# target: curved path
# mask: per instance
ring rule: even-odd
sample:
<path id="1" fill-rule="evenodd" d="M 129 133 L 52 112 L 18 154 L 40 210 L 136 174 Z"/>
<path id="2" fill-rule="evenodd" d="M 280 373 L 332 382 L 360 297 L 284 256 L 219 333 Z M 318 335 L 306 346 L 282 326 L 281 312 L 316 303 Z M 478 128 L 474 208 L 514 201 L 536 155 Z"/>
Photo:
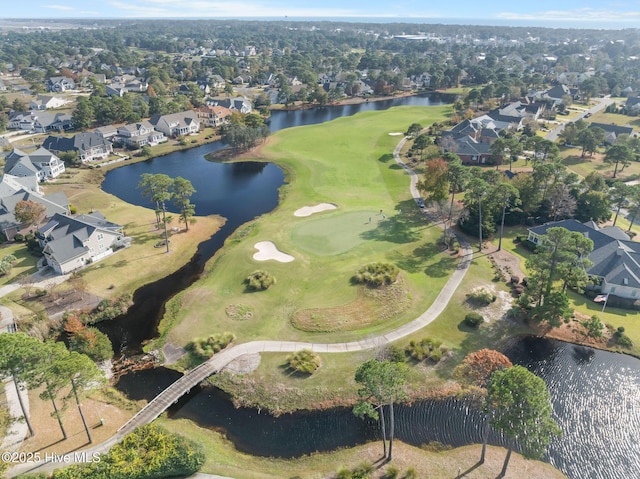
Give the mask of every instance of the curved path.
<path id="1" fill-rule="evenodd" d="M 461 246 L 461 261 L 430 307 L 414 320 L 396 329 L 380 335 L 356 341 L 337 343 L 321 343 L 265 340 L 248 342 L 234 346 L 217 353 L 206 362 L 191 370 L 160 393 L 118 430 L 116 434 L 105 442 L 85 450 L 90 458 L 92 453 L 104 453 L 112 446 L 121 441 L 123 437 L 138 427 L 152 422 L 181 397 L 210 376 L 218 372 L 235 359 L 243 355 L 265 352 L 295 352 L 306 348 L 318 353 L 342 353 L 372 349 L 397 340 L 416 332 L 428 325 L 442 313 L 467 272 L 472 260 L 472 251 L 465 239 L 459 238 Z M 407 140 L 406 136 L 399 143 L 393 153 L 395 161 L 410 175 L 410 191 L 415 200 L 420 197 L 416 186 L 418 179 L 416 173 L 400 160 L 400 152 Z M 49 463 L 38 466 L 34 465 L 10 469 L 10 477 L 25 472 L 30 469 L 34 471 L 50 471 L 65 465 Z"/>

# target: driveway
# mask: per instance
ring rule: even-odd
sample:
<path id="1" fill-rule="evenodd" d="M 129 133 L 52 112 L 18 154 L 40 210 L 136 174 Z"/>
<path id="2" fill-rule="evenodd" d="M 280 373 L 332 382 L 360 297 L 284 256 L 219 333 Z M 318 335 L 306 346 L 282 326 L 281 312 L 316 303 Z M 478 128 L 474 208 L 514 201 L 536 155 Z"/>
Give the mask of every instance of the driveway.
<path id="1" fill-rule="evenodd" d="M 614 102 L 609 96 L 604 98 L 598 99 L 599 103 L 590 108 L 579 115 L 576 119 L 571 121 L 576 121 L 579 119 L 586 119 L 587 114 L 591 115 L 599 112 L 603 110 Z M 551 141 L 556 141 L 561 133 L 564 129 L 566 123 L 562 123 L 546 135 L 545 138 Z"/>

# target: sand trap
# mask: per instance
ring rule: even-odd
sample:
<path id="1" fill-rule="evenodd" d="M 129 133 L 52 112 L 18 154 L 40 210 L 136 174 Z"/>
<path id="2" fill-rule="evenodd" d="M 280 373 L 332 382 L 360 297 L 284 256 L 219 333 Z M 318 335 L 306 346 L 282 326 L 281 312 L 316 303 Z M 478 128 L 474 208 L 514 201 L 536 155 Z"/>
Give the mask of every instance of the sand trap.
<path id="1" fill-rule="evenodd" d="M 336 209 L 338 205 L 327 203 L 323 203 L 313 206 L 306 206 L 299 209 L 294 212 L 294 216 L 299 217 L 306 217 L 318 212 L 322 212 L 323 211 Z"/>
<path id="2" fill-rule="evenodd" d="M 263 241 L 255 244 L 254 247 L 259 251 L 253 255 L 253 259 L 260 261 L 274 260 L 276 261 L 285 263 L 294 261 L 294 257 L 278 250 L 274 243 L 270 241 Z"/>
<path id="3" fill-rule="evenodd" d="M 400 136 L 405 134 L 401 132 L 392 132 L 388 134 L 390 135 L 388 136 Z"/>

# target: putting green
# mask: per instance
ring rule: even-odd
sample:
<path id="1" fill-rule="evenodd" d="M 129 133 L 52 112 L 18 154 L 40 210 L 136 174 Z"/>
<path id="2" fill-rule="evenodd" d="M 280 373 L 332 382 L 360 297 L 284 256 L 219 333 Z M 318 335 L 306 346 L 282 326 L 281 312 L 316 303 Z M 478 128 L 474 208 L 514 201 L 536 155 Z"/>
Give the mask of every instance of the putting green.
<path id="1" fill-rule="evenodd" d="M 363 210 L 336 214 L 308 220 L 294 228 L 291 235 L 292 239 L 298 248 L 310 253 L 321 256 L 326 256 L 342 254 L 367 241 L 363 234 L 378 227 L 378 223 L 382 220 L 382 216 L 376 211 Z"/>

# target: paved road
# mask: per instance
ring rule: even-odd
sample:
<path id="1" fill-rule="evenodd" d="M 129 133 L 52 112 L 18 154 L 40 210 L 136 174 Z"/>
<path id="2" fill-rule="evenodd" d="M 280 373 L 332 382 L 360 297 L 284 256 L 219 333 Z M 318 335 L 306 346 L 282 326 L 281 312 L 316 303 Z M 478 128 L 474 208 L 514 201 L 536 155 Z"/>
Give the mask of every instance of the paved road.
<path id="1" fill-rule="evenodd" d="M 584 119 L 587 114 L 593 114 L 598 112 L 604 109 L 615 101 L 610 98 L 606 97 L 607 98 L 597 99 L 600 100 L 598 104 L 585 111 L 572 121 L 576 121 L 579 119 Z M 559 135 L 564 129 L 566 123 L 562 123 L 546 135 L 545 138 L 551 141 L 555 141 L 558 139 Z"/>
<path id="2" fill-rule="evenodd" d="M 438 317 L 445 308 L 464 277 L 471 263 L 473 254 L 470 246 L 463 238 L 459 238 L 461 246 L 461 261 L 431 306 L 414 320 L 396 329 L 381 335 L 350 342 L 332 343 L 320 343 L 289 341 L 276 341 L 270 340 L 254 341 L 237 345 L 215 354 L 211 359 L 188 372 L 159 394 L 118 430 L 116 434 L 106 441 L 86 450 L 89 456 L 93 453 L 105 453 L 125 436 L 138 427 L 152 422 L 181 397 L 208 377 L 218 372 L 235 359 L 243 355 L 267 352 L 293 352 L 306 349 L 319 353 L 342 353 L 374 349 L 407 336 L 425 327 Z M 415 199 L 420 197 L 416 187 L 418 179 L 416 174 L 400 160 L 399 152 L 408 139 L 404 137 L 394 151 L 394 159 L 410 176 L 410 192 Z M 27 465 L 9 470 L 9 477 L 28 472 L 49 472 L 61 466 L 60 464 L 49 463 L 41 466 Z"/>

